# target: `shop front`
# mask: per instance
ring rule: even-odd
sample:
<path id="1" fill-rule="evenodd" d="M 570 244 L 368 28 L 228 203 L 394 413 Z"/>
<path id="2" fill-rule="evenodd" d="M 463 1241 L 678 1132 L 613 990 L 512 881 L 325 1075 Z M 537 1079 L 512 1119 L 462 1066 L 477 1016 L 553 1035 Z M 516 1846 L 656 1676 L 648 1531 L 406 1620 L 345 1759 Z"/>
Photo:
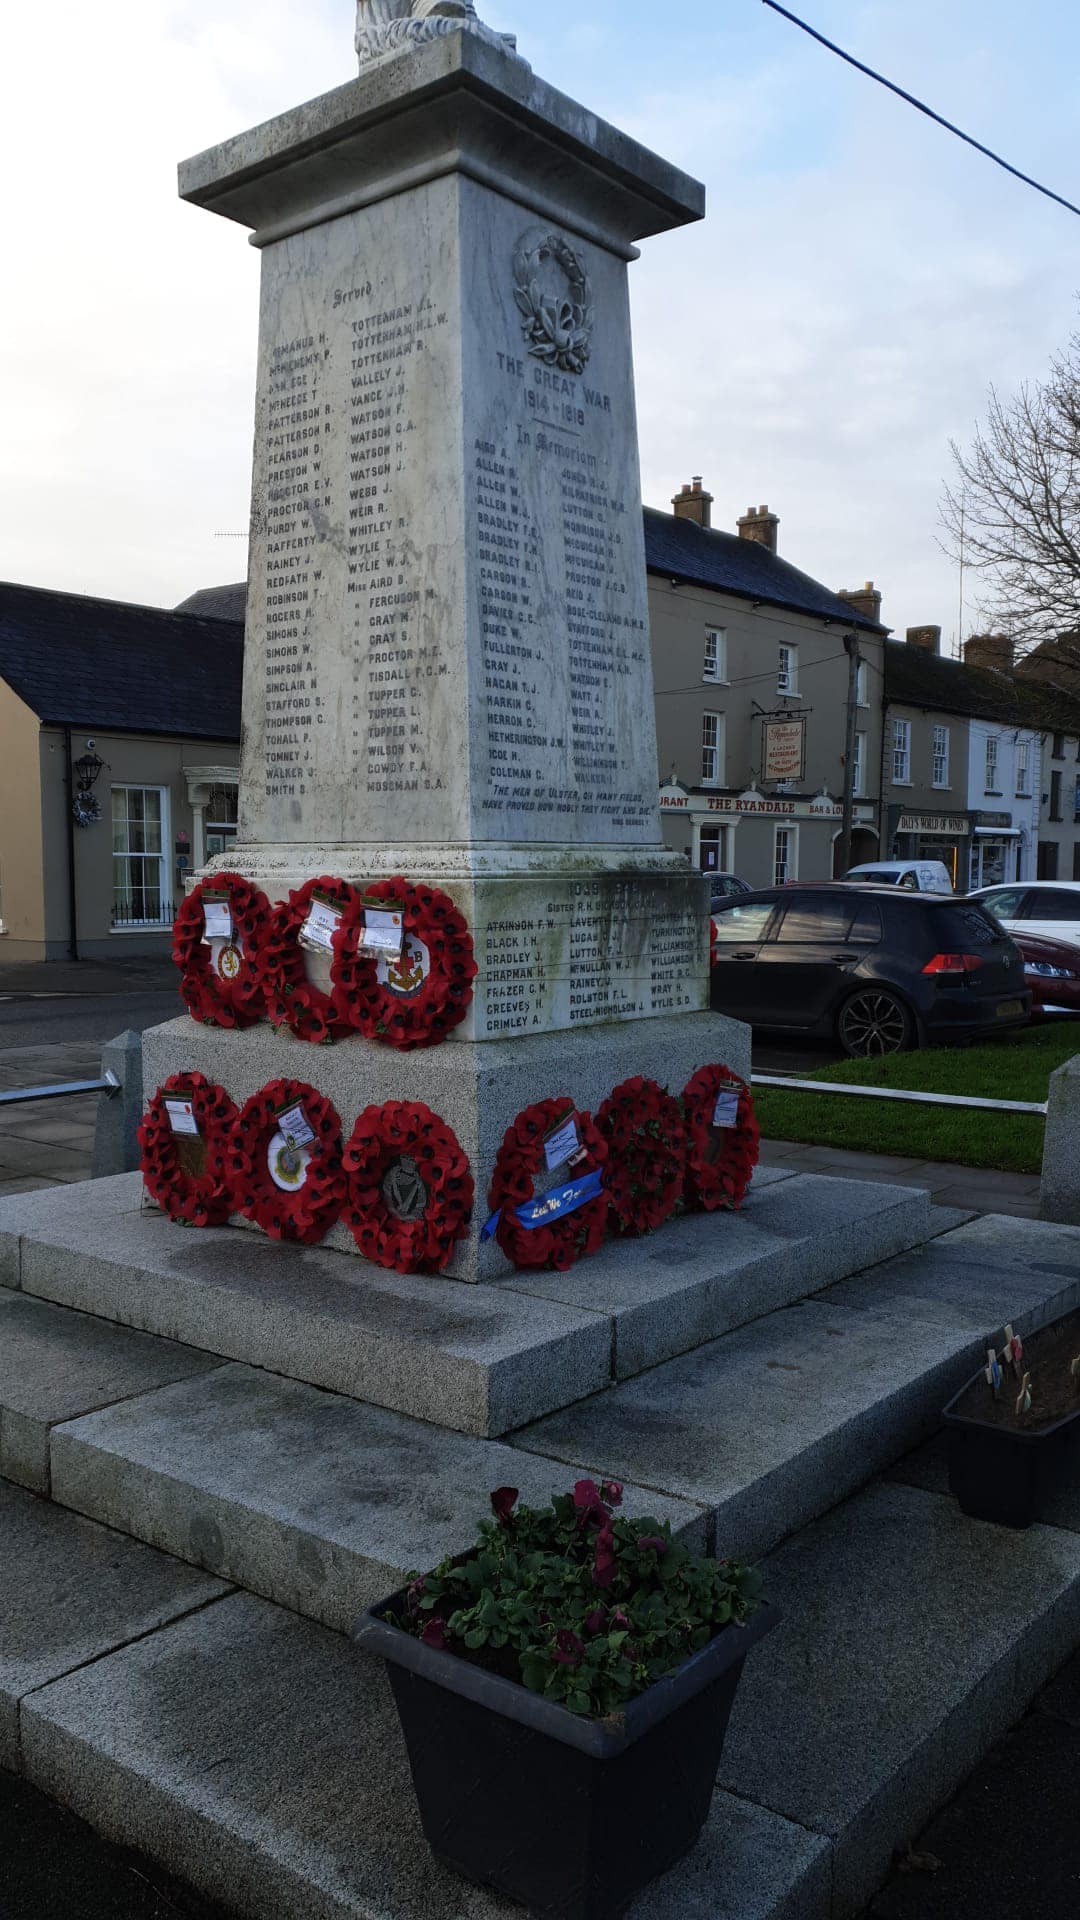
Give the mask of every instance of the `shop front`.
<path id="1" fill-rule="evenodd" d="M 811 796 L 767 795 L 753 787 L 740 794 L 714 794 L 686 789 L 672 779 L 660 789 L 660 808 L 665 844 L 680 851 L 701 871 L 734 873 L 757 889 L 800 879 L 823 881 L 833 878 L 836 845 L 842 826 L 843 804 L 826 792 Z M 873 807 L 860 803 L 855 810 L 856 837 L 853 856 L 874 858 L 878 844 Z"/>
<path id="2" fill-rule="evenodd" d="M 892 806 L 890 812 L 889 853 L 892 858 L 940 861 L 945 865 L 955 890 L 963 892 L 969 884 L 973 816 L 969 813 L 943 814 L 910 812 Z"/>

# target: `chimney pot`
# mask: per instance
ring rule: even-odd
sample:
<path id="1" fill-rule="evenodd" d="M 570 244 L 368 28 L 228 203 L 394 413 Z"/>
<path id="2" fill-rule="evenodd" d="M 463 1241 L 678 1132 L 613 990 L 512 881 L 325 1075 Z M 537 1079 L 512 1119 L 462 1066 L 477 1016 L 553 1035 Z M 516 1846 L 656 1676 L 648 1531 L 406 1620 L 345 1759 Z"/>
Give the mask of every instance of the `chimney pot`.
<path id="1" fill-rule="evenodd" d="M 881 592 L 875 588 L 873 582 L 869 580 L 859 589 L 849 590 L 841 589 L 837 597 L 849 605 L 864 618 L 880 624 L 880 617 L 882 597 Z"/>
<path id="2" fill-rule="evenodd" d="M 737 531 L 740 538 L 753 541 L 764 546 L 773 553 L 777 552 L 779 519 L 765 504 L 756 508 L 751 505 L 737 523 Z"/>
<path id="3" fill-rule="evenodd" d="M 702 476 L 694 476 L 692 483 L 685 483 L 671 503 L 676 517 L 690 520 L 707 531 L 711 526 L 711 511 L 713 496 L 703 489 Z"/>

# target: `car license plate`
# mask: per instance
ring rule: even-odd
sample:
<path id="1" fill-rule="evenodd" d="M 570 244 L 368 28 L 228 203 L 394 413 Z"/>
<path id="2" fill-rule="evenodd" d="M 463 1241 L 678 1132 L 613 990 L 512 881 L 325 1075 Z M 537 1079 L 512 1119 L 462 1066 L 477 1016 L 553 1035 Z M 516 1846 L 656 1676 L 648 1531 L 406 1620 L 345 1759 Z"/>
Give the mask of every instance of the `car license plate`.
<path id="1" fill-rule="evenodd" d="M 1023 1010 L 1022 1001 L 1015 999 L 999 1002 L 996 1008 L 996 1016 L 1000 1018 L 1007 1018 L 1020 1015 Z"/>

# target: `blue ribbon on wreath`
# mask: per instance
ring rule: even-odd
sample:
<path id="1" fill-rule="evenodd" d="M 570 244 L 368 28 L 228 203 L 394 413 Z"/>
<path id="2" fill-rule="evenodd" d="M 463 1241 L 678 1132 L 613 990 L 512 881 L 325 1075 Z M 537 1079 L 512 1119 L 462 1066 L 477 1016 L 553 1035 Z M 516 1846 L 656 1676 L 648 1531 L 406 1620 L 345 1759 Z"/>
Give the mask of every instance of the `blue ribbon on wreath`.
<path id="1" fill-rule="evenodd" d="M 602 1169 L 598 1168 L 563 1186 L 515 1207 L 515 1215 L 521 1226 L 528 1230 L 538 1229 L 582 1207 L 600 1196 L 603 1189 Z M 490 1239 L 496 1231 L 502 1210 L 498 1208 L 487 1221 L 481 1231 L 481 1240 Z"/>

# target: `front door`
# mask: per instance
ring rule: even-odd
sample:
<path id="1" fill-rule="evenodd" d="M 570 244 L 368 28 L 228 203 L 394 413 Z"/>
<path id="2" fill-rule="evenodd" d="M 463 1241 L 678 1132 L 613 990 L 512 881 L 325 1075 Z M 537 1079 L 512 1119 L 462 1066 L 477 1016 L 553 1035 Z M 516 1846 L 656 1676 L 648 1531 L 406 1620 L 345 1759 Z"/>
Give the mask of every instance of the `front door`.
<path id="1" fill-rule="evenodd" d="M 777 896 L 771 895 L 764 898 L 748 897 L 719 906 L 713 910 L 716 961 L 712 971 L 712 1005 L 714 1009 L 751 1022 L 759 1016 L 762 966 L 759 959 L 763 940 L 773 918 Z"/>
<path id="2" fill-rule="evenodd" d="M 859 902 L 852 892 L 797 893 L 784 899 L 782 917 L 760 950 L 761 989 L 768 1002 L 771 1020 L 786 1027 L 810 1028 L 825 1019 L 842 988 L 844 976 L 855 970 L 864 949 L 849 939 Z"/>

